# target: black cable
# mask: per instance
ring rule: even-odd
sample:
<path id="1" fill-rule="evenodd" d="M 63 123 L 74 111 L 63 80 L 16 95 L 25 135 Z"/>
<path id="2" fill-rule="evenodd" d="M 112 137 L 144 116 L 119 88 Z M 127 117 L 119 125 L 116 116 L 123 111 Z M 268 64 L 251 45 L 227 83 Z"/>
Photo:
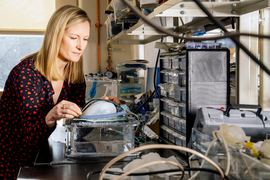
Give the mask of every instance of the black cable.
<path id="1" fill-rule="evenodd" d="M 160 50 L 159 48 L 158 52 L 155 65 L 154 74 L 154 79 L 153 77 L 154 81 L 154 88 L 156 93 L 159 98 L 160 98 L 160 95 L 157 90 L 156 81 L 157 67 L 159 59 L 160 54 Z M 163 37 L 165 36 L 162 35 L 161 39 L 161 43 L 163 41 Z"/>
<path id="2" fill-rule="evenodd" d="M 145 106 L 148 101 L 152 98 L 155 93 L 158 93 L 156 91 L 158 88 L 154 90 L 151 94 L 149 98 L 138 108 L 133 112 L 136 113 L 137 113 L 141 108 Z"/>
<path id="3" fill-rule="evenodd" d="M 181 173 L 182 172 L 178 169 L 172 169 L 168 170 L 156 171 L 151 172 L 137 173 L 132 173 L 127 176 L 140 176 L 151 175 L 164 173 L 173 172 L 177 172 Z M 207 172 L 219 175 L 221 174 L 217 171 L 212 169 L 204 168 L 184 168 L 185 171 L 200 171 Z M 87 175 L 87 180 L 91 180 L 90 177 L 95 174 L 102 172 L 100 171 L 95 171 L 93 172 L 89 172 Z M 110 171 L 106 171 L 107 174 L 120 175 L 124 174 L 123 173 L 123 172 Z M 225 179 L 229 179 L 226 175 L 225 178 Z"/>
<path id="4" fill-rule="evenodd" d="M 234 41 L 237 46 L 238 46 L 252 59 L 269 75 L 270 75 L 270 70 L 260 61 L 242 44 L 239 40 L 234 37 L 230 38 Z M 229 32 L 227 30 L 220 21 L 216 20 L 212 15 L 202 4 L 199 0 L 194 0 L 194 1 L 200 8 L 209 18 L 209 19 L 221 29 L 225 32 Z"/>
<path id="5" fill-rule="evenodd" d="M 183 40 L 184 35 L 185 37 L 185 32 L 184 34 L 183 32 L 182 37 L 179 43 L 181 44 Z M 180 17 L 180 20 L 182 24 L 183 26 L 184 24 L 182 17 Z"/>
<path id="6" fill-rule="evenodd" d="M 154 81 L 154 89 L 155 89 L 150 96 L 140 107 L 136 109 L 134 113 L 137 113 L 141 108 L 145 106 L 147 102 L 151 99 L 154 94 L 155 94 L 155 92 L 160 99 L 160 94 L 158 92 L 158 87 L 156 85 L 156 81 L 157 67 L 159 59 L 160 54 L 160 50 L 159 48 L 158 52 L 155 65 L 154 72 L 154 79 L 153 77 Z M 162 34 L 161 41 L 159 42 L 163 42 L 164 37 Z M 160 22 L 163 27 L 163 25 L 162 20 L 160 17 Z"/>
<path id="7" fill-rule="evenodd" d="M 180 17 L 180 20 L 182 24 L 183 26 L 184 24 L 182 17 Z"/>
<path id="8" fill-rule="evenodd" d="M 156 84 L 156 79 L 157 69 L 158 63 L 160 56 L 160 50 L 159 48 L 158 52 L 155 65 L 154 74 L 154 88 L 156 93 L 159 98 L 160 98 L 160 94 L 158 92 Z M 163 42 L 164 37 L 162 34 L 161 41 L 159 42 Z"/>
<path id="9" fill-rule="evenodd" d="M 230 38 L 246 53 L 269 75 L 270 75 L 270 72 L 263 63 L 258 60 L 253 54 L 249 52 L 247 48 L 240 43 L 239 41 L 232 37 L 245 36 L 250 36 L 262 38 L 266 38 L 270 39 L 270 36 L 254 34 L 244 33 L 230 33 L 224 28 L 222 24 L 217 21 L 198 0 L 194 0 L 199 6 L 208 16 L 212 21 L 218 25 L 222 26 L 221 27 L 225 33 L 223 36 L 216 37 L 198 38 L 192 38 L 182 37 L 178 35 L 177 35 L 172 31 L 165 29 L 157 25 L 153 22 L 151 21 L 144 15 L 137 9 L 139 8 L 134 7 L 131 3 L 126 0 L 122 0 L 129 8 L 145 22 L 151 26 L 159 32 L 161 32 L 176 38 L 182 38 L 186 40 L 196 41 L 211 40 L 221 39 L 226 38 Z"/>
<path id="10" fill-rule="evenodd" d="M 235 24 L 234 17 L 230 17 L 230 18 L 232 29 L 235 29 Z"/>
<path id="11" fill-rule="evenodd" d="M 154 88 L 156 93 L 159 98 L 160 98 L 160 94 L 158 92 L 156 85 L 156 80 L 157 68 L 160 55 L 160 49 L 158 49 L 158 52 L 155 65 L 154 74 Z M 159 20 L 160 19 L 161 26 L 163 26 L 162 18 L 160 16 Z M 163 36 L 162 34 L 160 42 L 163 42 L 164 38 L 164 34 Z"/>

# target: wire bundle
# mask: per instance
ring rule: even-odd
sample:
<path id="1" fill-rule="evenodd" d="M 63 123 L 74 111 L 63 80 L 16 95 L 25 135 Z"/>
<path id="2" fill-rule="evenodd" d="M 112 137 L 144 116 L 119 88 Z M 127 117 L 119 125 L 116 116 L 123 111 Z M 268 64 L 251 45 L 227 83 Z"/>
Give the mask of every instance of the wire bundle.
<path id="1" fill-rule="evenodd" d="M 194 154 L 199 157 L 205 160 L 214 166 L 220 174 L 223 179 L 225 179 L 225 176 L 221 168 L 213 161 L 209 158 L 198 152 L 189 148 L 179 146 L 171 145 L 167 145 L 161 144 L 163 145 L 147 145 L 136 148 L 120 155 L 113 159 L 108 163 L 105 165 L 100 174 L 99 180 L 102 180 L 104 175 L 108 168 L 114 164 L 116 162 L 130 154 L 132 154 L 136 152 L 148 149 L 171 149 L 183 151 L 188 152 Z M 125 176 L 133 172 L 134 171 L 130 171 L 125 173 Z M 141 168 L 142 167 L 137 167 L 135 170 L 135 171 Z M 180 169 L 183 171 L 181 167 Z M 124 177 L 124 175 L 120 177 Z M 144 166 L 145 168 L 145 165 Z"/>

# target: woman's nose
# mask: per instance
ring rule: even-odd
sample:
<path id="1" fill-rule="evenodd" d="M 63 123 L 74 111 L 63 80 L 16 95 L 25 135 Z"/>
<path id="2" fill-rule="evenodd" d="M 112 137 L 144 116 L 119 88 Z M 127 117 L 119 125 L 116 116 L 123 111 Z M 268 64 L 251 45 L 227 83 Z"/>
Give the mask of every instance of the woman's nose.
<path id="1" fill-rule="evenodd" d="M 77 49 L 82 50 L 82 41 L 80 40 L 78 40 L 76 47 Z"/>

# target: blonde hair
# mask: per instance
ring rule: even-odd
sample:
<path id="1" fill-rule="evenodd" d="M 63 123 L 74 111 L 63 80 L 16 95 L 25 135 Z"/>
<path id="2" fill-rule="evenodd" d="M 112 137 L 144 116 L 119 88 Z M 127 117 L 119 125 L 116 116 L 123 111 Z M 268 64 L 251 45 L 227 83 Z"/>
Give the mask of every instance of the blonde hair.
<path id="1" fill-rule="evenodd" d="M 35 64 L 36 69 L 44 76 L 50 81 L 55 80 L 59 80 L 62 78 L 59 71 L 58 67 L 58 63 L 57 59 L 62 39 L 65 29 L 66 29 L 78 23 L 86 21 L 90 24 L 91 22 L 86 12 L 75 6 L 67 5 L 60 8 L 54 12 L 49 21 L 46 29 L 43 43 L 37 55 L 37 58 Z M 65 68 L 65 78 L 68 78 L 68 83 L 80 83 L 84 82 L 83 65 L 82 56 L 78 62 L 68 62 Z"/>

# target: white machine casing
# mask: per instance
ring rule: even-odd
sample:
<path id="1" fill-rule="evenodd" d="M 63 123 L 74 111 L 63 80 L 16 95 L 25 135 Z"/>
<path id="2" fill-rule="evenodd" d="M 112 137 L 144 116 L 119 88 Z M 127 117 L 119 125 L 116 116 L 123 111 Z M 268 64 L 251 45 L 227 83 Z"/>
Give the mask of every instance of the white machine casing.
<path id="1" fill-rule="evenodd" d="M 267 134 L 270 134 L 270 112 L 266 111 L 261 111 L 259 115 L 259 117 L 256 112 L 248 111 L 250 110 L 245 110 L 231 109 L 228 116 L 224 110 L 204 107 L 200 108 L 197 112 L 196 117 L 193 128 L 199 129 L 200 131 L 205 133 L 211 135 L 213 130 L 219 130 L 220 125 L 224 124 L 231 125 L 236 125 L 242 128 L 245 132 L 247 136 L 252 136 L 250 137 L 254 140 L 263 140 L 267 138 Z"/>

